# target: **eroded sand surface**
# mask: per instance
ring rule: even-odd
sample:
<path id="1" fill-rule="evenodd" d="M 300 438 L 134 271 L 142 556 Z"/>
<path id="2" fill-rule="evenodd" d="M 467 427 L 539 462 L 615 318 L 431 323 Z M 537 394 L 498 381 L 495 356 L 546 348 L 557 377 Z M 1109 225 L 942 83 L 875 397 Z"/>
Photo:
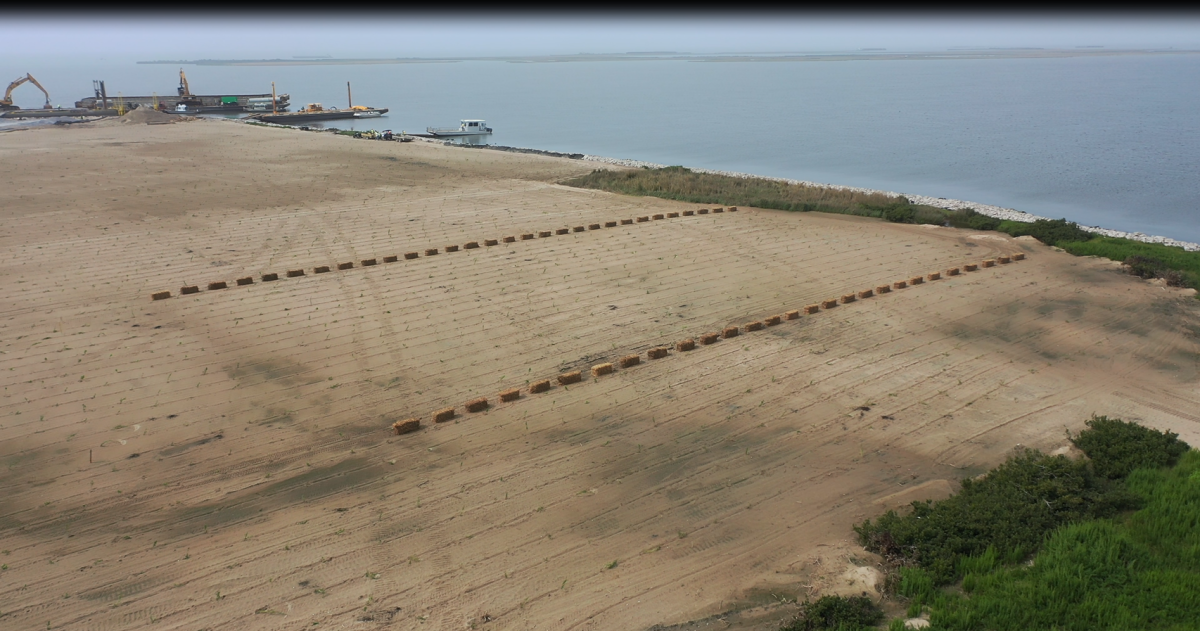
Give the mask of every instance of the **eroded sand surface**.
<path id="1" fill-rule="evenodd" d="M 1029 241 L 836 216 L 758 210 L 665 219 L 424 257 L 426 248 L 699 208 L 695 205 L 572 189 L 553 182 L 596 166 L 567 160 L 413 143 L 400 144 L 204 121 L 164 126 L 83 125 L 2 134 L 0 361 L 0 627 L 7 629 L 249 629 L 354 628 L 635 629 L 681 623 L 784 595 L 860 589 L 869 576 L 855 569 L 851 525 L 890 506 L 949 493 L 954 481 L 996 465 L 1017 444 L 1053 450 L 1093 412 L 1138 420 L 1200 444 L 1200 301 L 1125 275 L 1107 261 L 1075 258 Z M 900 279 L 1020 250 L 1028 259 L 878 296 L 650 362 L 645 350 Z M 495 393 L 579 368 L 584 382 L 500 404 Z M 644 363 L 594 380 L 587 367 L 637 352 Z M 418 433 L 393 437 L 388 425 L 415 415 L 426 425 Z M 207 283 L 250 276 L 255 284 L 207 292 Z M 302 268 L 307 275 L 263 284 L 260 274 Z M 461 405 L 476 396 L 490 397 L 489 411 L 467 415 Z M 434 425 L 430 412 L 457 405 L 457 420 Z M 394 255 L 401 261 L 362 268 L 358 261 Z M 183 285 L 200 285 L 200 293 L 179 297 Z"/>

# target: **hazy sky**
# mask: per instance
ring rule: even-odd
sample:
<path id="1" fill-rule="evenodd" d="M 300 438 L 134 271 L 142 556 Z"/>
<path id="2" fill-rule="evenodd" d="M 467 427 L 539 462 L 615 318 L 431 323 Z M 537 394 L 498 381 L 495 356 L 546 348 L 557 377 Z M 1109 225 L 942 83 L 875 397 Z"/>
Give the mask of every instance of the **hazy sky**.
<path id="1" fill-rule="evenodd" d="M 844 14 L 632 14 L 625 16 L 618 13 L 549 15 L 535 13 L 481 16 L 360 12 L 348 15 L 218 17 L 216 13 L 126 14 L 57 18 L 49 15 L 0 13 L 0 36 L 5 58 L 22 60 L 43 57 L 102 56 L 109 59 L 284 58 L 300 55 L 332 55 L 336 57 L 412 57 L 518 55 L 663 51 L 697 52 L 852 51 L 868 48 L 915 51 L 942 50 L 953 47 L 1027 47 L 1070 48 L 1081 46 L 1200 49 L 1200 13 L 1144 15 L 1032 15 Z"/>

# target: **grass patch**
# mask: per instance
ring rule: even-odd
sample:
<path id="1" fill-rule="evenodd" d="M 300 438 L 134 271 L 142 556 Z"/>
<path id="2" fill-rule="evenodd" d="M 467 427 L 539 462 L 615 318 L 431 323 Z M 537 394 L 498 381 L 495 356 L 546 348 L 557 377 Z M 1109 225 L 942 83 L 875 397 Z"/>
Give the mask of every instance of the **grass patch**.
<path id="1" fill-rule="evenodd" d="M 815 601 L 806 601 L 800 605 L 800 611 L 795 619 L 781 627 L 779 631 L 819 631 L 823 630 L 838 631 L 865 631 L 873 628 L 883 620 L 884 614 L 878 605 L 869 597 L 864 595 L 852 597 L 832 596 L 824 596 Z"/>
<path id="2" fill-rule="evenodd" d="M 1123 238 L 1105 237 L 1094 237 L 1086 241 L 1069 243 L 1058 246 L 1072 254 L 1083 256 L 1097 256 L 1125 263 L 1128 272 L 1146 278 L 1163 278 L 1169 285 L 1190 287 L 1200 290 L 1200 252 L 1189 252 L 1181 248 L 1152 243 L 1144 243 Z"/>

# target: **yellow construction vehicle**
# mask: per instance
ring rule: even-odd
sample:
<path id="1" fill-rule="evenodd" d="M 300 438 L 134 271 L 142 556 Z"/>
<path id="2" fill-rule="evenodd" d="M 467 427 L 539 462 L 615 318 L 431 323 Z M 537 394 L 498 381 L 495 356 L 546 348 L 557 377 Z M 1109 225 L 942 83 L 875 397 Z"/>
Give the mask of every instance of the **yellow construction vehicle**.
<path id="1" fill-rule="evenodd" d="M 10 83 L 2 100 L 0 100 L 0 110 L 14 110 L 21 109 L 13 104 L 12 95 L 14 89 L 27 82 L 31 82 L 42 91 L 45 96 L 45 106 L 46 110 L 51 108 L 50 98 L 48 92 L 31 74 L 23 76 Z"/>

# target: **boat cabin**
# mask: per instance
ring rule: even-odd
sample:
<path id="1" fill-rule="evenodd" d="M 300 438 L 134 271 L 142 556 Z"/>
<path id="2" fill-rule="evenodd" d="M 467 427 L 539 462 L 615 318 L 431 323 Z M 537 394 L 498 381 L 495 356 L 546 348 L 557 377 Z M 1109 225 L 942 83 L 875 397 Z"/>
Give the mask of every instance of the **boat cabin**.
<path id="1" fill-rule="evenodd" d="M 465 132 L 472 133 L 478 133 L 482 134 L 491 132 L 491 129 L 486 126 L 486 121 L 478 119 L 464 119 L 460 121 L 460 129 Z"/>

